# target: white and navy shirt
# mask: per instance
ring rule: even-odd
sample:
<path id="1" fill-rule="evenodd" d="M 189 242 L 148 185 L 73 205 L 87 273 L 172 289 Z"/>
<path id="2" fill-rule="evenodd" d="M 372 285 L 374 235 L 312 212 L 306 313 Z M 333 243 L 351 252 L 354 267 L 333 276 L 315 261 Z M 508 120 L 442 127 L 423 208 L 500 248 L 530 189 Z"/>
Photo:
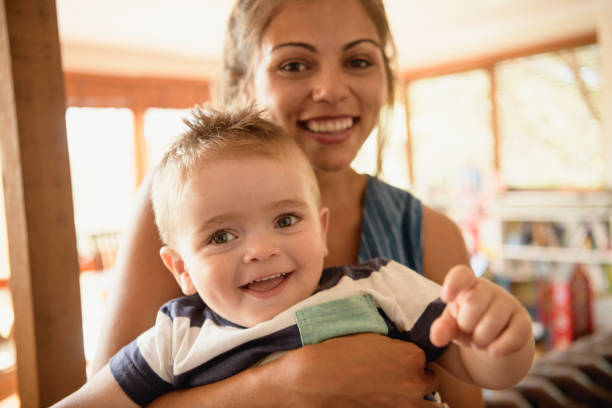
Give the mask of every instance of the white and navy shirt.
<path id="1" fill-rule="evenodd" d="M 425 351 L 428 361 L 436 360 L 445 349 L 433 346 L 429 340 L 429 326 L 443 311 L 444 305 L 439 298 L 440 286 L 397 262 L 378 258 L 356 266 L 342 266 L 325 269 L 316 293 L 269 320 L 248 328 L 237 325 L 221 317 L 208 307 L 198 295 L 181 297 L 166 303 L 158 313 L 156 324 L 116 354 L 110 361 L 110 368 L 116 380 L 128 396 L 137 404 L 145 405 L 167 392 L 206 384 L 224 379 L 253 366 L 272 359 L 274 354 L 339 336 L 364 332 L 373 332 L 415 343 Z"/>

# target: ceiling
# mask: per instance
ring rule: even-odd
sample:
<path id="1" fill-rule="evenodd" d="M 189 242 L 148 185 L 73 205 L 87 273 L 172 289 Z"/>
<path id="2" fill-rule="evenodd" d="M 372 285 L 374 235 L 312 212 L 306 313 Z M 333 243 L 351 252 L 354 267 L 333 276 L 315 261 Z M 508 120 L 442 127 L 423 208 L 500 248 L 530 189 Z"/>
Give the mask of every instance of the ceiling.
<path id="1" fill-rule="evenodd" d="M 69 71 L 96 72 L 135 75 L 163 75 L 197 77 L 208 75 L 218 64 L 226 21 L 234 0 L 56 0 L 64 69 Z M 403 70 L 417 69 L 453 61 L 541 44 L 595 31 L 600 8 L 610 0 L 384 0 L 398 48 L 400 64 Z"/>

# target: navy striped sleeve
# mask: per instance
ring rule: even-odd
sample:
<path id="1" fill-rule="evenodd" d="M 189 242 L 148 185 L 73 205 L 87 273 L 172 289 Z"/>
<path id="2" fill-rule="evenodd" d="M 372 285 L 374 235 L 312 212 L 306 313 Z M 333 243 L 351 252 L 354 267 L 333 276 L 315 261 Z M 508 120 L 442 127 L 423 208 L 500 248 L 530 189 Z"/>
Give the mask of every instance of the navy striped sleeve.
<path id="1" fill-rule="evenodd" d="M 122 389 L 130 399 L 140 406 L 145 406 L 160 396 L 172 390 L 173 386 L 160 378 L 150 367 L 142 355 L 137 345 L 136 339 L 112 357 L 109 364 L 112 373 L 115 379 Z"/>

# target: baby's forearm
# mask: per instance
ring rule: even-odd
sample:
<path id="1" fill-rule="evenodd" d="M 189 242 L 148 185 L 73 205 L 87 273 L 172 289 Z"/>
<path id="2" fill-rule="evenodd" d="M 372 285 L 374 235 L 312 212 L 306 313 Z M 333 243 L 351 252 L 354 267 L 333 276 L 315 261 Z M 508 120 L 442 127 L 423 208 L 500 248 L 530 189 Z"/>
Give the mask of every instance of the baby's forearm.
<path id="1" fill-rule="evenodd" d="M 530 336 L 529 340 L 516 352 L 503 356 L 494 356 L 488 351 L 452 344 L 440 360 L 439 363 L 457 377 L 480 387 L 492 389 L 499 389 L 508 388 L 514 385 L 524 378 L 531 366 L 533 360 L 535 348 L 533 336 Z"/>

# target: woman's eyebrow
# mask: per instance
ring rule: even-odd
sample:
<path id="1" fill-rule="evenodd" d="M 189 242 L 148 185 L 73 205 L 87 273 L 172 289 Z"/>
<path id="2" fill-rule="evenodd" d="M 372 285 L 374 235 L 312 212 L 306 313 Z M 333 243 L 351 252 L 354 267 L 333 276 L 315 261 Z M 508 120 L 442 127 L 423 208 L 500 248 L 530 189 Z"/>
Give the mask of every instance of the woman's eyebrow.
<path id="1" fill-rule="evenodd" d="M 362 39 L 358 39 L 350 42 L 343 47 L 344 52 L 345 51 L 362 43 L 367 42 L 365 43 L 370 43 L 374 45 L 378 48 L 382 49 L 381 44 L 373 39 L 364 38 Z"/>
<path id="2" fill-rule="evenodd" d="M 306 43 L 296 42 L 289 42 L 287 43 L 278 44 L 272 48 L 272 52 L 280 48 L 287 47 L 300 47 L 305 48 L 310 51 L 314 53 L 318 52 L 317 51 L 315 47 L 311 45 Z"/>
<path id="3" fill-rule="evenodd" d="M 299 47 L 304 48 L 311 52 L 316 53 L 317 49 L 312 45 L 307 43 L 297 42 L 288 42 L 286 43 L 282 43 L 272 47 L 272 51 L 285 47 Z M 365 42 L 372 44 L 378 48 L 382 48 L 379 42 L 372 39 L 366 38 L 362 38 L 364 39 L 359 39 L 352 41 L 348 43 L 343 47 L 343 51 L 345 51 L 360 44 Z"/>

